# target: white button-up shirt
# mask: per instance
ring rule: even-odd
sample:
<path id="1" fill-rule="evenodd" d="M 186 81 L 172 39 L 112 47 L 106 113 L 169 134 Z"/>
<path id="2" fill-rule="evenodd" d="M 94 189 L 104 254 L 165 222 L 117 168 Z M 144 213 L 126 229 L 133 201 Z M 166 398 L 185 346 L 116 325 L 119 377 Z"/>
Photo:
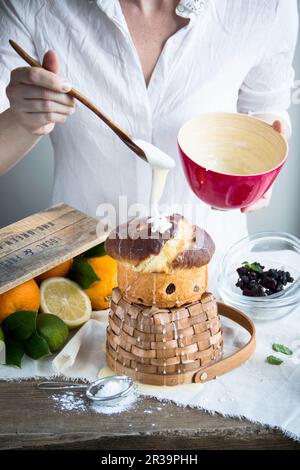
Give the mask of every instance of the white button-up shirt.
<path id="1" fill-rule="evenodd" d="M 283 115 L 290 103 L 290 91 L 293 81 L 292 61 L 296 42 L 298 21 L 296 0 L 181 0 L 176 9 L 177 14 L 190 19 L 189 23 L 168 39 L 155 67 L 148 87 L 146 87 L 141 65 L 118 0 L 33 0 L 0 0 L 0 111 L 9 106 L 4 92 L 12 69 L 25 64 L 7 44 L 10 37 L 41 61 L 45 52 L 50 49 L 55 50 L 60 58 L 62 76 L 67 77 L 73 85 L 92 100 L 113 120 L 133 136 L 151 142 L 176 159 L 176 168 L 170 172 L 162 202 L 182 209 L 182 204 L 191 205 L 197 209 L 196 222 L 209 230 L 221 253 L 237 239 L 246 234 L 245 216 L 238 211 L 221 212 L 213 210 L 197 199 L 186 182 L 178 155 L 177 136 L 179 128 L 189 119 L 203 112 L 220 111 L 260 114 L 271 113 Z M 119 207 L 119 195 L 128 196 L 128 204 L 148 203 L 151 175 L 149 166 L 134 155 L 95 115 L 81 105 L 64 125 L 56 125 L 51 135 L 55 158 L 55 173 L 53 195 L 53 202 L 63 201 L 95 216 L 98 204 L 111 203 Z"/>

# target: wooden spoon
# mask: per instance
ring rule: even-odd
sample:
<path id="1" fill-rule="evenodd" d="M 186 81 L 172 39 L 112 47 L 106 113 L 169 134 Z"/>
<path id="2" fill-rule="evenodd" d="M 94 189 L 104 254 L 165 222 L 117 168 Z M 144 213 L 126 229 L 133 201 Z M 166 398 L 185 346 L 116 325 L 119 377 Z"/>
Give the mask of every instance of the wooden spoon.
<path id="1" fill-rule="evenodd" d="M 76 89 L 72 88 L 67 94 L 75 98 L 97 115 L 107 126 L 111 128 L 114 133 L 137 155 L 145 161 L 148 161 L 144 152 L 131 138 L 123 129 L 118 126 L 106 116 L 92 103 L 83 95 L 78 91 Z M 43 68 L 41 64 L 33 58 L 13 40 L 9 40 L 10 44 L 13 48 L 30 66 Z"/>

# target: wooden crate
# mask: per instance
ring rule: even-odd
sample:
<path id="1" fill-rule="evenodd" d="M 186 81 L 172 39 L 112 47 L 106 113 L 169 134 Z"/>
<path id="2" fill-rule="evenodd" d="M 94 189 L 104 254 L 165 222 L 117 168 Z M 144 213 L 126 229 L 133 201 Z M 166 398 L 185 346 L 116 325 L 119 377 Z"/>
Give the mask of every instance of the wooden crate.
<path id="1" fill-rule="evenodd" d="M 61 203 L 0 229 L 0 294 L 54 267 L 63 262 L 80 254 L 104 241 L 104 235 L 99 234 L 100 230 L 97 230 L 98 220 L 87 215 L 65 204 Z"/>

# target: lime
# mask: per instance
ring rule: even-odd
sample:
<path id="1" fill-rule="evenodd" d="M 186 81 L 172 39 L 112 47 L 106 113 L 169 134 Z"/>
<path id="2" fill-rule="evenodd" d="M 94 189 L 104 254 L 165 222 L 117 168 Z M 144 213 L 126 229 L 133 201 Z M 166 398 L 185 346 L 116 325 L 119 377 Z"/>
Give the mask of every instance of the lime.
<path id="1" fill-rule="evenodd" d="M 4 341 L 4 335 L 1 325 L 0 328 L 0 341 Z"/>
<path id="2" fill-rule="evenodd" d="M 37 317 L 36 324 L 38 334 L 46 340 L 49 346 L 50 351 L 53 353 L 59 350 L 64 346 L 67 341 L 69 336 L 69 332 L 68 328 L 64 322 L 60 318 L 55 315 L 49 313 L 45 314 L 40 313 Z"/>

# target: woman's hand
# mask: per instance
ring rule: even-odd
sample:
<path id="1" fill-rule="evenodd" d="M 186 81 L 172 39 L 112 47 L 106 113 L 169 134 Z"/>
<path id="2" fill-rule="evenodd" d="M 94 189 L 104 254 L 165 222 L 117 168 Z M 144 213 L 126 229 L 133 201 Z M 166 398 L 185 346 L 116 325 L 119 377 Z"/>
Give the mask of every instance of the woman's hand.
<path id="1" fill-rule="evenodd" d="M 250 206 L 241 209 L 241 212 L 244 213 L 249 213 L 268 207 L 270 203 L 272 195 L 273 189 L 273 187 L 271 187 L 259 200 Z"/>
<path id="2" fill-rule="evenodd" d="M 260 209 L 268 207 L 270 203 L 272 195 L 273 189 L 273 185 L 262 197 L 261 199 L 260 199 L 252 205 L 245 208 L 242 208 L 241 211 L 243 213 L 250 213 Z M 281 133 L 282 131 L 282 125 L 280 121 L 274 121 L 273 126 L 273 127 L 277 132 Z"/>
<path id="3" fill-rule="evenodd" d="M 17 122 L 32 135 L 42 135 L 49 134 L 53 129 L 56 123 L 63 123 L 75 110 L 75 100 L 66 94 L 72 87 L 68 81 L 58 75 L 60 67 L 58 57 L 56 53 L 52 51 L 48 51 L 45 55 L 43 61 L 43 66 L 47 69 L 31 67 L 26 67 L 14 69 L 11 74 L 11 79 L 6 91 L 10 104 L 10 110 L 13 114 Z"/>

